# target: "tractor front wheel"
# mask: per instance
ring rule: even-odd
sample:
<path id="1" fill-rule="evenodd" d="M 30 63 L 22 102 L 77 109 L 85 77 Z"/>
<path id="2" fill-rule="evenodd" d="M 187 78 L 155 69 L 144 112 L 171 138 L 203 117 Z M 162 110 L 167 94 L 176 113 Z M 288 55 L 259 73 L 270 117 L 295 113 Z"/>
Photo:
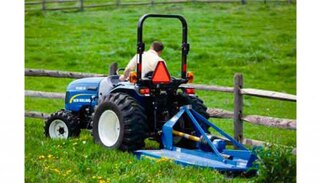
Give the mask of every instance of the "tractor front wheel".
<path id="1" fill-rule="evenodd" d="M 78 137 L 80 133 L 80 129 L 79 122 L 78 118 L 69 111 L 62 110 L 53 114 L 46 120 L 44 128 L 45 132 L 44 132 L 46 136 L 51 138 L 54 139 L 66 139 L 72 137 Z"/>
<path id="2" fill-rule="evenodd" d="M 126 151 L 132 151 L 141 148 L 145 145 L 144 141 L 146 137 L 147 130 L 146 117 L 144 113 L 144 109 L 139 105 L 135 99 L 128 95 L 123 93 L 112 93 L 99 105 L 94 115 L 93 122 L 93 131 L 92 131 L 95 142 L 107 148 L 118 149 Z"/>

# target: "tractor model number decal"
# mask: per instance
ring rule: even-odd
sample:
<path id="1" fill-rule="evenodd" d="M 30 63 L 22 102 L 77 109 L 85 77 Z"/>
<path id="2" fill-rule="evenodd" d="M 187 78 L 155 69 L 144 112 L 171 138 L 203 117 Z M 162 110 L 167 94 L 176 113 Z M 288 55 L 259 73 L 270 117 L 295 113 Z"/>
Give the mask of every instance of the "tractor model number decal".
<path id="1" fill-rule="evenodd" d="M 84 87 L 79 86 L 74 88 L 77 90 L 86 90 L 86 87 L 82 86 Z"/>
<path id="2" fill-rule="evenodd" d="M 74 103 L 85 102 L 91 102 L 91 99 L 89 98 L 77 98 L 75 97 L 82 96 L 91 96 L 91 94 L 78 94 L 73 96 L 72 96 L 69 101 L 70 104 L 74 102 Z"/>

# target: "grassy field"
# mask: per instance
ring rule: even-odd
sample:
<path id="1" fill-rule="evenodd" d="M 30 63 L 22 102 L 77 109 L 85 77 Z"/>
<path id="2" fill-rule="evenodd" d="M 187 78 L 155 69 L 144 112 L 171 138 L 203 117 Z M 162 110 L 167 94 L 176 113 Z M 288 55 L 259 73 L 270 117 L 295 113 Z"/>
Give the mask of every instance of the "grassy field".
<path id="1" fill-rule="evenodd" d="M 136 27 L 139 17 L 146 13 L 167 13 L 184 15 L 188 22 L 189 30 L 189 41 L 191 48 L 188 59 L 188 69 L 195 72 L 195 83 L 212 84 L 226 86 L 232 86 L 234 73 L 239 72 L 244 74 L 244 87 L 265 89 L 296 94 L 296 5 L 280 4 L 249 4 L 245 6 L 237 4 L 189 4 L 109 8 L 79 12 L 25 12 L 25 68 L 32 68 L 98 73 L 107 73 L 109 64 L 116 61 L 123 68 L 136 51 Z M 102 181 L 129 182 L 224 182 L 232 181 L 213 171 L 193 168 L 183 168 L 168 162 L 162 162 L 136 161 L 132 154 L 106 150 L 94 144 L 88 132 L 83 131 L 79 139 L 73 139 L 61 141 L 53 141 L 45 138 L 43 134 L 43 120 L 26 118 L 25 135 L 25 176 L 26 182 L 94 182 Z M 167 20 L 147 21 L 144 30 L 144 38 L 147 46 L 155 39 L 164 42 L 165 48 L 163 57 L 169 65 L 169 72 L 173 75 L 178 75 L 180 66 L 180 45 L 181 35 L 180 24 L 175 21 Z M 255 114 L 287 118 L 296 118 L 296 103 L 276 101 L 251 97 L 245 97 L 244 106 L 244 114 Z M 246 138 L 251 138 L 289 146 L 296 146 L 296 133 L 293 131 L 253 125 L 245 123 L 244 128 L 244 134 Z M 64 92 L 67 85 L 72 79 L 61 79 L 25 77 L 25 89 L 56 92 Z M 214 107 L 232 110 L 233 106 L 233 99 L 231 94 L 199 91 L 197 93 L 205 102 L 208 107 Z M 64 107 L 63 100 L 56 100 L 25 98 L 25 109 L 52 113 Z M 212 121 L 232 135 L 232 121 L 212 119 Z M 157 144 L 147 141 L 147 148 L 155 148 Z M 247 182 L 247 179 L 237 178 L 232 180 L 238 182 Z"/>

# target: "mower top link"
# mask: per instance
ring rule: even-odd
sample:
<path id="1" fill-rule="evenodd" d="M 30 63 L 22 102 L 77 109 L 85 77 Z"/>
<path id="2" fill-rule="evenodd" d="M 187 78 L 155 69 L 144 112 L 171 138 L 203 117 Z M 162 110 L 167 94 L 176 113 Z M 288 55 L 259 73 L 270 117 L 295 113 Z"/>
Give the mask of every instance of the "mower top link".
<path id="1" fill-rule="evenodd" d="M 209 115 L 203 101 L 196 96 L 194 88 L 181 87 L 181 84 L 192 82 L 193 74 L 187 71 L 187 55 L 189 51 L 189 45 L 187 41 L 187 33 L 188 29 L 186 20 L 179 15 L 146 14 L 139 19 L 137 33 L 137 48 L 138 60 L 135 72 L 130 73 L 129 81 L 121 82 L 118 75 L 114 74 L 107 77 L 96 77 L 79 79 L 70 83 L 67 88 L 65 100 L 65 108 L 54 113 L 46 120 L 44 128 L 46 136 L 52 138 L 63 138 L 78 137 L 82 128 L 90 130 L 95 142 L 106 148 L 134 152 L 138 158 L 168 158 L 179 164 L 206 167 L 225 172 L 247 172 L 255 168 L 256 155 L 247 149 L 212 123 L 208 121 Z M 154 72 L 147 76 L 142 76 L 142 57 L 145 47 L 143 40 L 143 23 L 148 18 L 163 18 L 178 19 L 182 25 L 181 64 L 181 78 L 175 78 L 170 75 L 164 62 L 159 61 Z M 159 150 L 141 150 L 145 145 L 145 138 L 157 141 L 163 149 Z M 209 133 L 210 127 L 225 138 L 218 137 Z M 238 150 L 231 150 L 227 148 L 232 144 Z"/>

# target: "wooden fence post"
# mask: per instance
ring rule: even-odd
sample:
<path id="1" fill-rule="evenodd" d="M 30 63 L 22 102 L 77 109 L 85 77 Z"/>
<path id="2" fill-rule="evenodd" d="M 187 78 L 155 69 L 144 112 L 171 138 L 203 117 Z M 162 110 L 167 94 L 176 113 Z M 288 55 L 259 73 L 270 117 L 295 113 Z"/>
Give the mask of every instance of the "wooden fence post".
<path id="1" fill-rule="evenodd" d="M 116 5 L 119 6 L 120 6 L 121 2 L 121 0 L 116 0 Z"/>
<path id="2" fill-rule="evenodd" d="M 234 75 L 234 137 L 238 142 L 242 143 L 243 137 L 243 123 L 241 119 L 242 118 L 243 102 L 243 97 L 241 93 L 241 89 L 243 86 L 243 78 L 242 74 L 238 73 Z"/>
<path id="3" fill-rule="evenodd" d="M 84 0 L 80 0 L 80 11 L 83 11 L 84 9 Z"/>
<path id="4" fill-rule="evenodd" d="M 43 11 L 46 10 L 46 0 L 42 0 L 42 9 Z"/>

